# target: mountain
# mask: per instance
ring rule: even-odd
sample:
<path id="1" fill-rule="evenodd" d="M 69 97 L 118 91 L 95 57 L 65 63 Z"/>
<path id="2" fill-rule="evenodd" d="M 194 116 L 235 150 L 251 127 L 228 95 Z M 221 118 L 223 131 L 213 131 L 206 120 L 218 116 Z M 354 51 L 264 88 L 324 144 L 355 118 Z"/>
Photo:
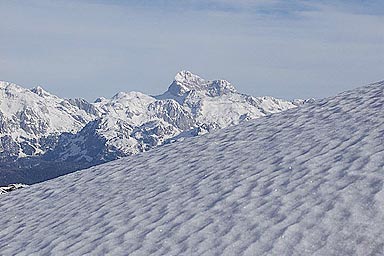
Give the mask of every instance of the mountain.
<path id="1" fill-rule="evenodd" d="M 69 100 L 62 99 L 45 91 L 41 87 L 37 87 L 30 90 L 8 82 L 0 82 L 0 161 L 10 161 L 23 157 L 40 155 L 55 147 L 58 137 L 64 132 L 75 133 L 82 129 L 87 123 L 96 117 L 72 104 Z"/>
<path id="2" fill-rule="evenodd" d="M 254 97 L 239 93 L 232 84 L 225 80 L 206 80 L 188 71 L 180 71 L 166 92 L 158 96 L 150 96 L 137 92 L 120 92 L 110 99 L 99 98 L 92 104 L 83 99 L 62 99 L 45 91 L 40 86 L 29 90 L 11 83 L 2 82 L 0 89 L 0 113 L 1 117 L 0 132 L 0 186 L 12 183 L 25 183 L 29 184 L 72 171 L 141 152 L 188 137 L 192 137 L 237 124 L 241 122 L 292 108 L 305 103 L 304 101 L 288 101 L 267 97 Z"/>
<path id="3" fill-rule="evenodd" d="M 384 114 L 384 81 L 353 90 L 294 109 L 242 123 L 195 138 L 157 148 L 150 151 L 113 161 L 2 195 L 0 227 L 0 251 L 6 255 L 22 254 L 93 255 L 103 254 L 118 255 L 384 255 L 384 171 Z"/>
<path id="4" fill-rule="evenodd" d="M 87 124 L 85 128 L 75 135 L 69 134 L 63 137 L 59 147 L 47 155 L 57 160 L 85 161 L 98 163 L 142 152 L 167 143 L 187 137 L 191 137 L 236 124 L 245 121 L 292 108 L 303 103 L 292 102 L 268 97 L 254 97 L 238 93 L 233 85 L 224 80 L 207 81 L 187 71 L 181 71 L 176 75 L 175 79 L 164 94 L 152 97 L 138 92 L 119 93 L 110 99 L 99 99 L 93 104 L 102 117 Z"/>

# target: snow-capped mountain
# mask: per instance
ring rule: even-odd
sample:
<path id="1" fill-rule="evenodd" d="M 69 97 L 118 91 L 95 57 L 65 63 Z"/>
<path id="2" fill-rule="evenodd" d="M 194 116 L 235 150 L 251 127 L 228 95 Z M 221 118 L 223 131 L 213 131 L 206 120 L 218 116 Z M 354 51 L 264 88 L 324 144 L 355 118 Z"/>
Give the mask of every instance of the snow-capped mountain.
<path id="1" fill-rule="evenodd" d="M 37 87 L 30 90 L 8 82 L 0 82 L 0 161 L 9 161 L 21 157 L 40 155 L 55 147 L 59 135 L 66 132 L 75 133 L 84 127 L 87 123 L 96 117 L 79 108 L 68 100 L 62 99 L 45 91 L 41 87 Z"/>
<path id="2" fill-rule="evenodd" d="M 55 159 L 77 161 L 100 162 L 145 151 L 168 142 L 182 138 L 195 136 L 242 122 L 248 120 L 296 107 L 298 103 L 267 97 L 254 97 L 238 93 L 233 85 L 224 80 L 207 81 L 187 71 L 181 71 L 176 75 L 175 79 L 164 94 L 152 97 L 138 92 L 119 93 L 110 99 L 99 99 L 93 104 L 102 117 L 88 124 L 83 130 L 74 135 L 70 134 L 63 136 L 60 146 L 50 153 L 48 157 L 55 157 Z M 93 148 L 88 145 L 95 145 Z"/>
<path id="3" fill-rule="evenodd" d="M 0 129 L 0 159 L 3 165 L 21 158 L 38 156 L 39 161 L 50 162 L 61 162 L 80 163 L 82 168 L 145 151 L 155 147 L 188 137 L 192 137 L 252 119 L 289 109 L 301 105 L 303 101 L 289 101 L 267 97 L 254 97 L 239 93 L 232 84 L 225 80 L 206 80 L 188 71 L 181 71 L 176 76 L 166 92 L 158 96 L 150 96 L 137 92 L 120 92 L 110 99 L 102 98 L 97 99 L 94 103 L 90 103 L 83 99 L 62 99 L 45 91 L 39 87 L 29 90 L 8 82 L 2 82 L 0 89 L 0 114 L 1 118 Z M 18 168 L 39 164 L 34 158 L 33 164 L 24 161 Z M 27 180 L 7 180 L 4 185 L 8 182 L 32 183 Z M 7 165 L 0 169 L 10 169 Z M 0 180 L 6 180 L 4 176 Z"/>
<path id="4" fill-rule="evenodd" d="M 384 81 L 343 93 L 311 104 L 247 122 L 196 138 L 188 139 L 133 156 L 127 157 L 2 195 L 0 207 L 0 251 L 5 255 L 107 255 L 349 255 L 384 255 Z"/>
<path id="5" fill-rule="evenodd" d="M 214 129 L 236 124 L 247 119 L 253 119 L 267 114 L 279 112 L 296 106 L 294 102 L 276 99 L 272 97 L 259 97 L 257 98 L 243 94 L 237 92 L 234 86 L 225 80 L 221 80 L 207 81 L 187 71 L 181 71 L 176 75 L 175 79 L 164 94 L 156 97 L 158 99 L 168 100 L 170 99 L 174 100 L 187 109 L 194 117 L 198 125 L 203 125 Z"/>

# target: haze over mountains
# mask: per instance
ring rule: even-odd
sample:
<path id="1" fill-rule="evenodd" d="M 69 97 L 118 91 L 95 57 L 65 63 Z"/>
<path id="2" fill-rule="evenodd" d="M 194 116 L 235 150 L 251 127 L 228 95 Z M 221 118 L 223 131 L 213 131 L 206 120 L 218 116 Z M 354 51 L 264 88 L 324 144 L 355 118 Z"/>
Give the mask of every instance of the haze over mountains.
<path id="1" fill-rule="evenodd" d="M 303 100 L 288 101 L 269 97 L 255 97 L 239 93 L 232 84 L 224 80 L 208 81 L 188 71 L 180 71 L 166 92 L 157 96 L 150 96 L 137 92 L 120 92 L 110 99 L 99 98 L 92 104 L 83 99 L 63 99 L 51 94 L 39 86 L 30 90 L 8 82 L 0 82 L 0 185 L 18 182 L 30 184 L 83 168 L 151 149 L 155 147 L 188 137 L 192 137 L 273 113 L 283 111 L 304 104 Z"/>
<path id="2" fill-rule="evenodd" d="M 202 136 L 176 143 L 100 165 L 25 188 L 3 196 L 0 207 L 3 216 L 0 220 L 0 251 L 5 254 L 92 255 L 334 255 L 384 255 L 384 81 L 353 90 L 310 104 L 246 122 Z"/>

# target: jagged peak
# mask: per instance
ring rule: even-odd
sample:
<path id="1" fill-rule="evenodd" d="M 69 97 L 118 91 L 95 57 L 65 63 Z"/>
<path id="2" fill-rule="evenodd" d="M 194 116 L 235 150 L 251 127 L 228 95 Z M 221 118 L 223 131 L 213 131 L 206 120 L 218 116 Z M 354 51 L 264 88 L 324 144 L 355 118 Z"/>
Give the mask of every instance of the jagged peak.
<path id="1" fill-rule="evenodd" d="M 34 93 L 40 96 L 41 97 L 48 97 L 53 96 L 53 95 L 45 90 L 40 86 L 35 86 L 37 87 L 34 87 L 30 90 Z"/>
<path id="2" fill-rule="evenodd" d="M 195 74 L 189 71 L 183 70 L 176 74 L 175 78 L 171 85 L 169 86 L 168 91 L 170 94 L 180 96 L 184 95 L 186 92 L 195 91 L 201 91 L 210 96 L 217 96 L 228 93 L 233 92 L 231 93 L 237 92 L 235 88 L 231 83 L 226 80 L 217 80 L 209 81 L 211 80 L 206 80 Z"/>
<path id="3" fill-rule="evenodd" d="M 4 88 L 8 86 L 9 82 L 5 81 L 0 81 L 0 88 Z"/>
<path id="4" fill-rule="evenodd" d="M 14 83 L 6 81 L 0 81 L 0 89 L 4 89 L 12 87 L 14 88 L 21 89 L 22 87 Z"/>
<path id="5" fill-rule="evenodd" d="M 104 101 L 107 100 L 105 97 L 99 97 L 95 99 L 94 103 L 99 103 Z"/>
<path id="6" fill-rule="evenodd" d="M 53 97 L 57 97 L 44 90 L 42 87 L 38 86 L 28 89 L 24 87 L 19 85 L 12 82 L 4 81 L 0 81 L 0 89 L 10 90 L 14 92 L 21 93 L 26 93 L 28 94 L 32 92 L 33 93 L 38 95 L 42 97 L 46 97 L 48 96 Z"/>
<path id="7" fill-rule="evenodd" d="M 133 91 L 131 92 L 120 92 L 116 94 L 112 97 L 112 100 L 116 100 L 124 98 L 128 99 L 131 98 L 146 98 L 151 97 L 145 94 L 140 92 Z"/>
<path id="8" fill-rule="evenodd" d="M 199 76 L 191 72 L 186 70 L 182 70 L 175 75 L 174 81 L 185 85 L 186 84 L 201 84 L 205 82 L 205 80 Z"/>

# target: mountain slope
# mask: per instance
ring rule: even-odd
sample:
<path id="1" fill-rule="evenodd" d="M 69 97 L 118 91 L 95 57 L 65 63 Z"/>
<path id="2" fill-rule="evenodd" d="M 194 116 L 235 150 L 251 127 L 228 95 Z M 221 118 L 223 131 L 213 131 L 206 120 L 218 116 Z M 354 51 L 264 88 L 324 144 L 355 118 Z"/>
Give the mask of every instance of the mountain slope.
<path id="1" fill-rule="evenodd" d="M 5 254 L 57 254 L 168 255 L 384 255 L 384 114 L 384 81 L 343 93 L 310 105 L 246 122 L 193 139 L 189 139 L 133 156 L 114 161 L 3 195 L 0 209 L 4 217 L 0 219 L 0 251 Z"/>

